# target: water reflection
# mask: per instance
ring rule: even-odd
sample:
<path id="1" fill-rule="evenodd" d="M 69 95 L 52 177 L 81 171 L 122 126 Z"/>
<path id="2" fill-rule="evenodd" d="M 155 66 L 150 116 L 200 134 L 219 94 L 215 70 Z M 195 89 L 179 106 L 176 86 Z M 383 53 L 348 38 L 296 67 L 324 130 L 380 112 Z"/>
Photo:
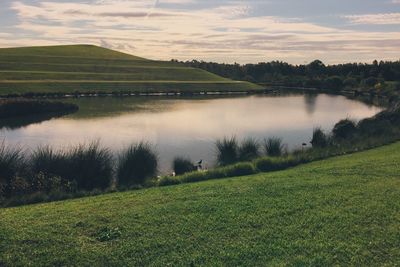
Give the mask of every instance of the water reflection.
<path id="1" fill-rule="evenodd" d="M 311 115 L 315 112 L 316 108 L 317 98 L 318 100 L 318 94 L 308 93 L 307 92 L 304 96 L 305 103 L 306 105 L 306 109 L 307 113 Z"/>
<path id="2" fill-rule="evenodd" d="M 14 130 L 25 127 L 30 125 L 44 122 L 52 119 L 59 118 L 71 113 L 72 112 L 52 112 L 54 113 L 44 114 L 39 114 L 28 116 L 19 117 L 15 117 L 7 119 L 0 119 L 0 130 Z"/>
<path id="3" fill-rule="evenodd" d="M 193 161 L 204 159 L 206 165 L 211 166 L 215 158 L 214 143 L 217 138 L 234 135 L 239 138 L 250 137 L 261 139 L 271 136 L 278 136 L 283 138 L 290 148 L 298 147 L 304 142 L 309 142 L 313 127 L 318 126 L 330 130 L 333 125 L 341 119 L 348 117 L 359 119 L 372 116 L 381 109 L 339 96 L 318 95 L 306 98 L 300 95 L 271 97 L 261 96 L 247 96 L 231 98 L 203 99 L 178 99 L 164 98 L 160 99 L 116 98 L 99 98 L 75 100 L 80 106 L 80 111 L 75 114 L 14 130 L 1 130 L 1 136 L 11 143 L 19 143 L 32 148 L 42 144 L 50 144 L 54 146 L 63 146 L 98 139 L 106 146 L 116 151 L 133 142 L 146 140 L 156 144 L 160 157 L 161 169 L 165 171 L 169 169 L 173 157 L 178 155 L 190 157 Z"/>

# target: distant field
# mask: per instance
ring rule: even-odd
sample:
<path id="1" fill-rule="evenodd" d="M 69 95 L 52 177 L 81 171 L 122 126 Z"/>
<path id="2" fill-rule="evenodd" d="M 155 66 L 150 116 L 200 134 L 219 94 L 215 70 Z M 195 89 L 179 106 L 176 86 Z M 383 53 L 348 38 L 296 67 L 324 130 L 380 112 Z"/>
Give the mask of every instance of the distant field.
<path id="1" fill-rule="evenodd" d="M 37 47 L 21 48 L 8 48 L 0 49 L 0 95 L 35 93 L 67 93 L 78 92 L 82 93 L 89 92 L 143 92 L 148 91 L 152 92 L 177 91 L 187 92 L 206 91 L 244 91 L 261 89 L 257 85 L 245 82 L 232 81 L 200 69 L 186 67 L 176 62 L 156 61 L 148 60 L 103 48 L 86 45 L 77 45 L 75 46 Z"/>
<path id="2" fill-rule="evenodd" d="M 14 208 L 0 209 L 0 266 L 255 266 L 397 266 L 400 261 L 400 143 L 368 151 L 330 159 L 279 172 L 175 186 L 104 195 L 73 200 Z"/>

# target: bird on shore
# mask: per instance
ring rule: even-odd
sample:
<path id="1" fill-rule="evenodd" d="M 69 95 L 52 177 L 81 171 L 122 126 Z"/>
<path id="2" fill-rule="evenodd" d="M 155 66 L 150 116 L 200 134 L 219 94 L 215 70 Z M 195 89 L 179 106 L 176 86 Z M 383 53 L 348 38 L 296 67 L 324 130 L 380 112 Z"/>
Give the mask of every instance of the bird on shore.
<path id="1" fill-rule="evenodd" d="M 201 161 L 197 162 L 197 168 L 199 171 L 203 169 L 202 165 L 203 161 L 204 160 L 199 160 Z"/>

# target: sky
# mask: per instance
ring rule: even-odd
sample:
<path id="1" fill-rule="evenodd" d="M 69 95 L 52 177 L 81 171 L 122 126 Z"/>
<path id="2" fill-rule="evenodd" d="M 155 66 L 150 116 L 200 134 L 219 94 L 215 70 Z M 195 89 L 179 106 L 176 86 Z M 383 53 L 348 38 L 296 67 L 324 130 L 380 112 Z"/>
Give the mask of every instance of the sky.
<path id="1" fill-rule="evenodd" d="M 78 0 L 74 1 L 54 0 L 0 0 L 0 47 L 82 44 L 93 44 L 152 59 L 168 60 L 172 59 L 185 60 L 195 59 L 200 60 L 231 63 L 253 63 L 278 60 L 296 64 L 303 64 L 319 58 L 327 64 L 347 62 L 371 62 L 375 59 L 380 60 L 400 60 L 400 0 L 210 0 Z"/>

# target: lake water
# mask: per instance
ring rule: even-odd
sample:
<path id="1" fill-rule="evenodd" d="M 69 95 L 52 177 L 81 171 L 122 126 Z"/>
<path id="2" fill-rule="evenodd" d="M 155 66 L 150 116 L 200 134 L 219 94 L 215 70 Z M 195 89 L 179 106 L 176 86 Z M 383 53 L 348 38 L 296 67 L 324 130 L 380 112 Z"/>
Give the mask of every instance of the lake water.
<path id="1" fill-rule="evenodd" d="M 195 161 L 203 159 L 207 167 L 215 164 L 215 149 L 214 144 L 216 139 L 225 137 L 236 136 L 239 140 L 246 137 L 252 137 L 261 140 L 265 138 L 274 136 L 281 137 L 290 149 L 301 147 L 302 142 L 310 143 L 313 128 L 319 126 L 330 131 L 335 123 L 347 117 L 357 120 L 372 116 L 382 109 L 343 97 L 344 96 L 316 95 L 258 96 L 245 96 L 225 98 L 207 98 L 203 97 L 191 98 L 118 98 L 112 97 L 71 99 L 66 101 L 77 103 L 80 107 L 80 111 L 74 114 L 37 123 L 18 128 L 1 128 L 0 137 L 10 144 L 17 144 L 29 150 L 41 145 L 51 145 L 57 148 L 61 148 L 80 143 L 97 140 L 114 151 L 118 151 L 132 143 L 144 140 L 154 144 L 159 154 L 161 171 L 165 172 L 170 170 L 171 162 L 175 156 L 186 156 Z"/>

